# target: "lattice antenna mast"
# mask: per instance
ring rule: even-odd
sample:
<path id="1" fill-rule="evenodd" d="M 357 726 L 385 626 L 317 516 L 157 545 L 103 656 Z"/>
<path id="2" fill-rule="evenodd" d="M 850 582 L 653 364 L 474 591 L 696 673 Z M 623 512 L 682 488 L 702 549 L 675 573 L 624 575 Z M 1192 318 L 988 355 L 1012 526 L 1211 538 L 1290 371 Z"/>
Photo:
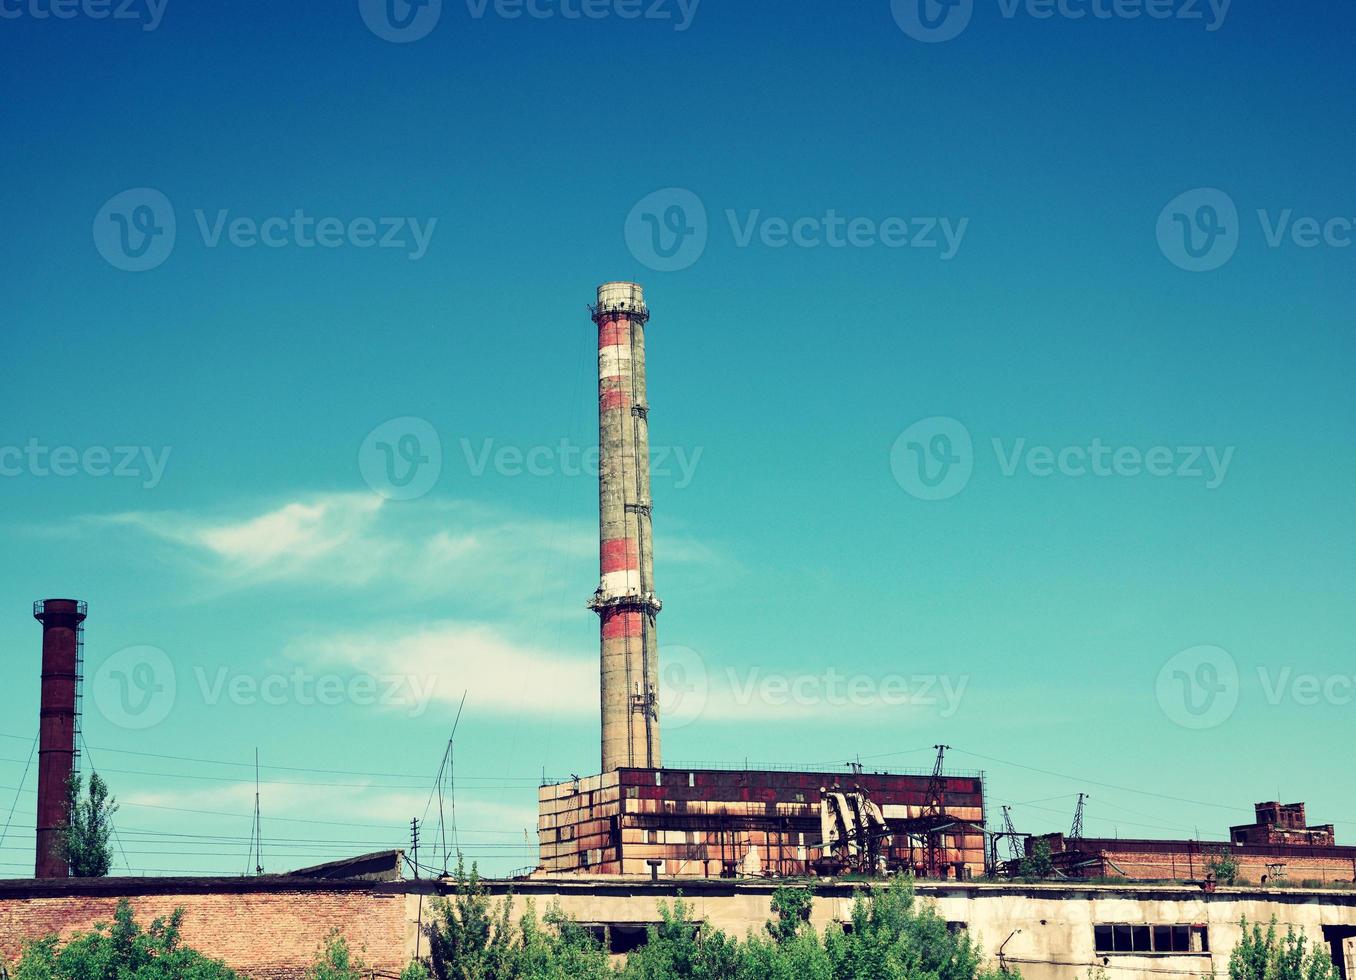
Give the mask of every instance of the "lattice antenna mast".
<path id="1" fill-rule="evenodd" d="M 1084 822 L 1085 802 L 1088 797 L 1085 793 L 1080 793 L 1077 804 L 1073 822 L 1069 836 L 1070 840 L 1082 840 L 1084 831 Z"/>
<path id="2" fill-rule="evenodd" d="M 1002 806 L 1004 825 L 1004 833 L 1008 836 L 1009 852 L 1013 860 L 1019 860 L 1022 856 L 1018 847 L 1018 836 L 1011 817 L 1010 806 Z"/>
<path id="3" fill-rule="evenodd" d="M 927 788 L 926 797 L 925 815 L 934 815 L 939 816 L 943 814 L 945 799 L 943 772 L 945 750 L 952 748 L 948 745 L 938 745 L 933 746 L 938 751 L 933 771 Z"/>

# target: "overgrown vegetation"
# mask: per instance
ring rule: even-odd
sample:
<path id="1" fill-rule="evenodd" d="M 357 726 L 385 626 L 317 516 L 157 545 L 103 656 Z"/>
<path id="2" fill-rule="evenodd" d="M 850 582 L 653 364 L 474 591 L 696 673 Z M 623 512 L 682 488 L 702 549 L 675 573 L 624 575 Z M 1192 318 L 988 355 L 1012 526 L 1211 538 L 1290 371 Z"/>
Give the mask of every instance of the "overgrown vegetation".
<path id="1" fill-rule="evenodd" d="M 988 980 L 999 975 L 982 969 L 982 949 L 963 930 L 952 932 L 929 904 L 917 901 L 910 879 L 897 879 L 886 888 L 877 887 L 857 898 L 849 927 L 832 924 L 821 937 L 811 923 L 813 892 L 804 888 L 779 888 L 774 894 L 765 933 L 737 939 L 694 919 L 693 910 L 681 899 L 659 905 L 660 924 L 649 928 L 648 942 L 628 955 L 623 965 L 615 966 L 599 939 L 552 908 L 540 922 L 530 904 L 522 917 L 514 920 L 511 897 L 495 907 L 474 868 L 468 875 L 461 867 L 455 896 L 435 902 L 432 920 L 425 927 L 429 953 L 423 963 L 435 980 L 559 980 L 857 980 L 866 976 L 875 980 Z"/>
<path id="2" fill-rule="evenodd" d="M 1054 869 L 1049 842 L 1037 839 L 1033 842 L 1029 854 L 1023 857 L 1019 863 L 1018 876 L 1028 882 L 1040 881 L 1050 877 Z"/>
<path id="3" fill-rule="evenodd" d="M 74 936 L 62 947 L 55 936 L 50 936 L 27 946 L 13 976 L 15 980 L 174 980 L 239 980 L 238 975 L 221 963 L 182 945 L 180 932 L 183 910 L 179 909 L 166 919 L 156 918 L 145 931 L 135 920 L 129 903 L 124 899 L 119 902 L 112 924 L 97 924 L 92 931 Z"/>
<path id="4" fill-rule="evenodd" d="M 1242 938 L 1231 954 L 1229 961 L 1229 980 L 1338 980 L 1339 974 L 1327 951 L 1320 946 L 1310 946 L 1306 937 L 1289 927 L 1284 938 L 1279 938 L 1274 917 L 1265 933 L 1254 923 L 1250 929 L 1246 917 L 1242 922 Z"/>
<path id="5" fill-rule="evenodd" d="M 112 854 L 110 843 L 112 828 L 111 820 L 118 808 L 116 801 L 110 797 L 107 785 L 97 773 L 91 772 L 87 795 L 81 799 L 82 777 L 73 773 L 67 781 L 66 822 L 58 839 L 57 850 L 70 867 L 70 874 L 75 877 L 105 877 L 112 867 Z"/>
<path id="6" fill-rule="evenodd" d="M 1232 885 L 1237 882 L 1240 866 L 1227 847 L 1221 847 L 1211 852 L 1206 860 L 1206 868 L 1219 884 Z"/>
<path id="7" fill-rule="evenodd" d="M 790 887 L 775 890 L 765 933 L 738 940 L 693 919 L 691 908 L 681 899 L 659 905 L 660 923 L 649 930 L 648 941 L 617 967 L 595 935 L 552 908 L 540 922 L 531 907 L 515 922 L 509 897 L 497 909 L 474 868 L 469 875 L 459 868 L 457 891 L 451 899 L 435 901 L 433 920 L 424 927 L 430 955 L 406 968 L 400 980 L 861 980 L 1020 980 L 1020 976 L 983 968 L 981 947 L 962 930 L 952 931 L 929 903 L 918 901 L 909 878 L 859 894 L 848 927 L 832 923 L 821 937 L 811 923 L 813 890 Z M 243 980 L 225 965 L 182 944 L 182 908 L 142 930 L 125 898 L 119 902 L 113 921 L 72 937 L 63 946 L 54 935 L 28 945 L 11 975 L 0 965 L 2 980 Z M 1281 938 L 1274 919 L 1266 930 L 1242 920 L 1242 938 L 1228 959 L 1229 980 L 1339 980 L 1327 951 L 1290 927 Z M 369 980 L 374 975 L 337 930 L 327 937 L 305 975 L 308 980 Z M 1101 968 L 1089 972 L 1088 980 L 1107 980 Z"/>

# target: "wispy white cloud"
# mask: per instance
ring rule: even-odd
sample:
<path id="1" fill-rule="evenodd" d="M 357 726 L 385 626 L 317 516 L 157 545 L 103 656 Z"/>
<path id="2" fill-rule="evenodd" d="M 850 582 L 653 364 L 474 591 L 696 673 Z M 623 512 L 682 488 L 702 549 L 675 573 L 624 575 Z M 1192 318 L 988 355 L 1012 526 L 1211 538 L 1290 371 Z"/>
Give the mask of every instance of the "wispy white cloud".
<path id="1" fill-rule="evenodd" d="M 359 588 L 388 584 L 422 595 L 466 590 L 472 583 L 484 588 L 502 587 L 505 599 L 520 591 L 524 576 L 565 560 L 585 561 L 597 548 L 588 523 L 566 524 L 508 516 L 463 503 L 422 501 L 414 505 L 388 502 L 372 494 L 321 494 L 250 513 L 220 517 L 178 512 L 131 512 L 88 519 L 95 525 L 128 530 L 168 548 L 171 560 L 177 559 L 212 582 L 231 588 L 283 582 Z"/>
<path id="2" fill-rule="evenodd" d="M 289 643 L 283 655 L 320 671 L 338 667 L 357 668 L 374 675 L 411 677 L 435 701 L 455 706 L 466 692 L 479 713 L 531 713 L 538 716 L 596 718 L 599 710 L 596 655 L 548 650 L 515 641 L 506 631 L 484 623 L 440 622 L 410 630 L 396 626 L 354 632 L 306 636 Z"/>

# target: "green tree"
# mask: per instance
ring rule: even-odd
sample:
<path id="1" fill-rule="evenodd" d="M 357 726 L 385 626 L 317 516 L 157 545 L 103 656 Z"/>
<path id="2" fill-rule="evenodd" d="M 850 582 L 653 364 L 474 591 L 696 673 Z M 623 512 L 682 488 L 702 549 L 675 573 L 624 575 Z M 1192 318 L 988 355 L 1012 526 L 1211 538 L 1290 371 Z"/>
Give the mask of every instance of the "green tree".
<path id="1" fill-rule="evenodd" d="M 813 905 L 814 889 L 812 885 L 804 888 L 780 887 L 775 890 L 772 897 L 772 911 L 775 918 L 768 921 L 766 928 L 777 944 L 784 944 L 799 935 L 810 919 Z"/>
<path id="2" fill-rule="evenodd" d="M 649 929 L 647 943 L 629 956 L 622 976 L 628 980 L 725 980 L 737 976 L 741 950 L 740 945 L 718 930 L 712 930 L 707 922 L 691 922 L 691 910 L 679 896 L 672 907 L 662 901 L 659 906 L 660 924 Z"/>
<path id="3" fill-rule="evenodd" d="M 156 918 L 148 929 L 143 930 L 135 920 L 129 903 L 124 899 L 119 902 L 112 924 L 97 924 L 91 932 L 74 935 L 63 947 L 56 936 L 50 936 L 27 946 L 14 973 L 14 980 L 240 980 L 239 976 L 221 963 L 182 945 L 180 933 L 183 910 L 178 909 L 166 919 Z"/>
<path id="4" fill-rule="evenodd" d="M 1246 917 L 1242 922 L 1242 938 L 1230 955 L 1229 974 L 1231 980 L 1338 980 L 1339 974 L 1327 951 L 1318 945 L 1310 946 L 1306 937 L 1289 926 L 1284 938 L 1279 938 L 1274 917 L 1265 934 L 1255 922 L 1250 929 Z"/>
<path id="5" fill-rule="evenodd" d="M 605 980 L 615 975 L 607 952 L 591 933 L 565 916 L 554 904 L 544 918 L 545 929 L 537 920 L 531 904 L 518 926 L 521 938 L 515 975 L 523 980 L 554 980 L 567 977 L 571 980 Z"/>
<path id="6" fill-rule="evenodd" d="M 80 795 L 82 780 L 78 774 L 71 774 L 67 781 L 66 822 L 61 831 L 57 845 L 58 852 L 70 867 L 70 874 L 75 877 L 102 877 L 108 875 L 112 865 L 112 853 L 109 842 L 112 830 L 111 820 L 118 808 L 116 801 L 109 796 L 107 785 L 95 771 L 90 776 L 87 796 L 82 800 Z"/>
<path id="7" fill-rule="evenodd" d="M 1047 841 L 1037 839 L 1033 842 L 1030 853 L 1021 859 L 1019 866 L 1019 876 L 1026 881 L 1037 881 L 1047 879 L 1053 872 L 1053 863 L 1050 847 Z"/>
<path id="8" fill-rule="evenodd" d="M 313 964 L 305 974 L 306 980 L 363 980 L 368 974 L 367 968 L 360 959 L 354 957 L 341 931 L 335 928 L 327 937 L 317 955 Z"/>
<path id="9" fill-rule="evenodd" d="M 457 886 L 451 899 L 435 898 L 430 922 L 423 928 L 430 948 L 425 964 L 435 980 L 498 980 L 514 976 L 515 943 L 518 933 L 511 919 L 512 897 L 505 900 L 498 915 L 494 913 L 488 891 L 480 879 L 476 865 L 467 875 L 463 862 L 459 860 L 456 876 Z"/>
<path id="10" fill-rule="evenodd" d="M 997 977 L 999 973 L 981 971 L 982 952 L 977 943 L 964 931 L 953 933 L 931 905 L 917 903 L 912 878 L 894 879 L 887 889 L 858 897 L 854 905 L 850 932 L 832 925 L 824 938 L 834 980 L 857 980 L 861 978 L 881 980 L 974 980 L 978 977 Z"/>
<path id="11" fill-rule="evenodd" d="M 1239 866 L 1237 861 L 1227 847 L 1221 847 L 1211 852 L 1206 860 L 1206 866 L 1209 872 L 1214 875 L 1217 882 L 1228 885 L 1234 884 L 1238 876 Z"/>

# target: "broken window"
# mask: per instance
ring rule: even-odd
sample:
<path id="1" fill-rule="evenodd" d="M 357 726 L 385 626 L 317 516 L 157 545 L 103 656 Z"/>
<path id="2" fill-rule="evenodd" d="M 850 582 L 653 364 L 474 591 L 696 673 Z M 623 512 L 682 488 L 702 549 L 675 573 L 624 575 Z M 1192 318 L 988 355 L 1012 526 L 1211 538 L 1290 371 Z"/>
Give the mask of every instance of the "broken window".
<path id="1" fill-rule="evenodd" d="M 1100 924 L 1094 926 L 1094 942 L 1097 953 L 1126 953 L 1183 954 L 1209 952 L 1208 934 L 1205 925 L 1175 924 Z"/>

